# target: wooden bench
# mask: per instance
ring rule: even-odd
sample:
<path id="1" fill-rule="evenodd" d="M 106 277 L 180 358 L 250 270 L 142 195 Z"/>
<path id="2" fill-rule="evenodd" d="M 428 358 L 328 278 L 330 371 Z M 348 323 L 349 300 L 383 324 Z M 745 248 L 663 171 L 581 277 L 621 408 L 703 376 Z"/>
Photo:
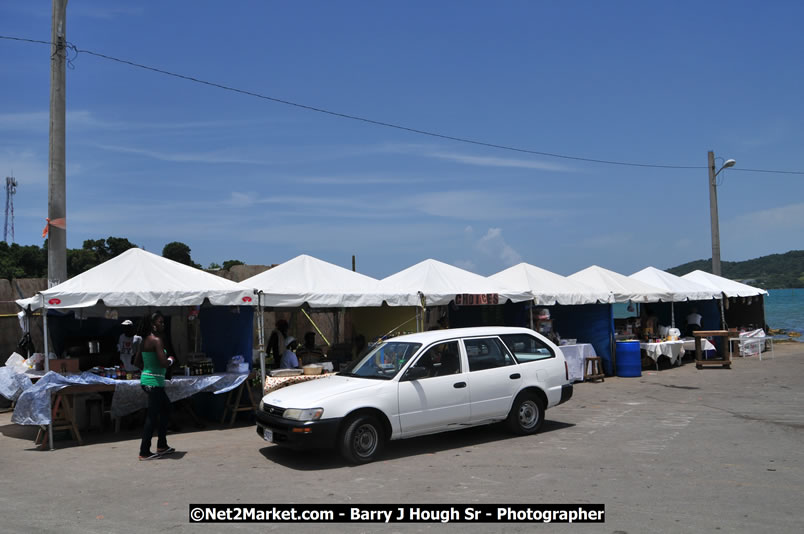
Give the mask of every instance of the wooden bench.
<path id="1" fill-rule="evenodd" d="M 603 381 L 606 379 L 602 369 L 602 357 L 586 357 L 584 360 L 584 381 L 592 381 L 599 380 Z"/>

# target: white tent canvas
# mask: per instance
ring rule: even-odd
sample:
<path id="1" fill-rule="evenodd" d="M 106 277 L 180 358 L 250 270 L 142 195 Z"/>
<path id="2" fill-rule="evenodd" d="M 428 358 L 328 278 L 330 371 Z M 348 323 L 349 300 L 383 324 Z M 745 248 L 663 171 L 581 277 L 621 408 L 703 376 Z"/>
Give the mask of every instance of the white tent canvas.
<path id="1" fill-rule="evenodd" d="M 613 295 L 608 291 L 597 290 L 582 283 L 527 263 L 520 263 L 490 276 L 489 279 L 509 287 L 528 291 L 532 297 L 536 305 L 574 305 L 594 303 L 608 303 L 613 302 Z"/>
<path id="2" fill-rule="evenodd" d="M 16 301 L 22 308 L 39 309 L 42 305 L 43 295 L 46 308 L 52 309 L 89 308 L 102 302 L 106 307 L 188 306 L 201 305 L 207 298 L 212 305 L 254 305 L 256 300 L 251 290 L 234 282 L 203 271 L 162 257 L 137 248 L 133 248 L 58 285 L 41 292 L 33 297 Z"/>
<path id="3" fill-rule="evenodd" d="M 585 284 L 600 291 L 610 291 L 613 295 L 615 302 L 624 302 L 631 301 L 640 303 L 664 301 L 668 302 L 672 301 L 672 294 L 668 291 L 595 265 L 572 274 L 568 278 Z"/>
<path id="4" fill-rule="evenodd" d="M 721 292 L 728 297 L 746 297 L 764 295 L 768 295 L 767 291 L 744 284 L 700 270 L 697 270 L 684 275 L 681 278 L 709 287 L 717 292 Z"/>
<path id="5" fill-rule="evenodd" d="M 678 302 L 689 300 L 708 300 L 714 298 L 721 298 L 720 292 L 708 287 L 661 270 L 654 267 L 646 267 L 646 268 L 631 275 L 630 278 L 635 279 L 668 291 L 672 294 L 673 301 Z"/>
<path id="6" fill-rule="evenodd" d="M 387 295 L 386 302 L 392 306 L 421 306 L 420 292 L 424 297 L 427 306 L 445 305 L 456 299 L 456 295 L 466 294 L 471 295 L 498 294 L 500 304 L 509 299 L 514 302 L 522 302 L 532 298 L 528 291 L 523 289 L 512 289 L 490 279 L 432 259 L 427 259 L 379 281 L 378 289 Z"/>
<path id="7" fill-rule="evenodd" d="M 241 285 L 253 288 L 262 292 L 260 299 L 262 305 L 268 307 L 298 307 L 305 303 L 314 308 L 369 307 L 382 306 L 383 296 L 376 291 L 378 280 L 307 255 L 300 255 L 275 267 L 242 281 Z"/>

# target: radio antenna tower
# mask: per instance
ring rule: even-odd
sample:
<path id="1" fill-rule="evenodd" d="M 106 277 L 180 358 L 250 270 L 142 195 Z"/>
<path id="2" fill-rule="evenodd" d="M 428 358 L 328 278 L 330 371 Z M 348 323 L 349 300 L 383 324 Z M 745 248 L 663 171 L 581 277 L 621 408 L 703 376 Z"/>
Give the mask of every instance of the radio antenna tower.
<path id="1" fill-rule="evenodd" d="M 4 240 L 8 244 L 9 226 L 9 219 L 10 221 L 10 233 L 12 241 L 15 239 L 14 226 L 14 216 L 13 197 L 16 193 L 17 183 L 16 179 L 12 176 L 6 178 L 6 198 L 5 213 L 4 236 Z"/>

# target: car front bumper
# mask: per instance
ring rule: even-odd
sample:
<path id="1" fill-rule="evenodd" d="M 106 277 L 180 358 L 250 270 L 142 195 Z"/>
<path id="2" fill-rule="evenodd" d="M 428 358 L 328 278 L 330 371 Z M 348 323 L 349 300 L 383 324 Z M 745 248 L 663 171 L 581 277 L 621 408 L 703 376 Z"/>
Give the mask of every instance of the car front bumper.
<path id="1" fill-rule="evenodd" d="M 265 429 L 270 430 L 272 434 L 272 442 L 278 445 L 299 449 L 331 448 L 336 445 L 341 418 L 312 421 L 299 421 L 291 420 L 265 413 L 264 411 L 257 409 L 255 413 L 257 424 L 256 433 L 265 440 Z"/>

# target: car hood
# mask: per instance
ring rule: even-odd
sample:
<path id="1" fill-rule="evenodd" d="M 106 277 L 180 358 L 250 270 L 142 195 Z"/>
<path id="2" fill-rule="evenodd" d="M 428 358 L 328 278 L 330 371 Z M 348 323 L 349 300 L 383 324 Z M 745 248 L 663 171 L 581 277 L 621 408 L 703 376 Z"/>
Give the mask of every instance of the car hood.
<path id="1" fill-rule="evenodd" d="M 345 377 L 335 375 L 300 383 L 285 387 L 269 393 L 262 398 L 264 403 L 284 408 L 311 408 L 316 407 L 323 401 L 335 396 L 360 390 L 375 388 L 387 382 L 361 378 Z"/>

